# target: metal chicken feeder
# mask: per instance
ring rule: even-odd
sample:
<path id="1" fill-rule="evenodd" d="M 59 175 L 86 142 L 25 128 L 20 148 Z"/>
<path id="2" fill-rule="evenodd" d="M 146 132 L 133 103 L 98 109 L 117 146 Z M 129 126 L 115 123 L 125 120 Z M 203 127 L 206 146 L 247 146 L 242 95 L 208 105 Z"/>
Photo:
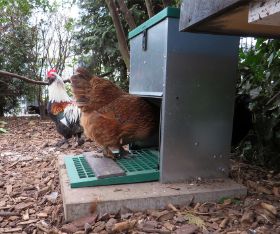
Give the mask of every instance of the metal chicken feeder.
<path id="1" fill-rule="evenodd" d="M 130 81 L 129 92 L 159 103 L 161 120 L 159 137 L 160 173 L 160 182 L 165 183 L 200 179 L 220 178 L 227 177 L 229 172 L 229 156 L 230 152 L 236 78 L 237 74 L 239 37 L 233 36 L 210 35 L 179 32 L 179 9 L 173 8 L 167 8 L 129 33 L 131 56 Z"/>

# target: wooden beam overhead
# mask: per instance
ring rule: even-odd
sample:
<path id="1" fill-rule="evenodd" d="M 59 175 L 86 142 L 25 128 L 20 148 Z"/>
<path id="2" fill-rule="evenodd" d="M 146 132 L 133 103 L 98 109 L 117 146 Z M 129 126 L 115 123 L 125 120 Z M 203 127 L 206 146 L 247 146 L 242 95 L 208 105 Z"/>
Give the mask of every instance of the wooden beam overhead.
<path id="1" fill-rule="evenodd" d="M 280 21 L 279 23 L 280 0 L 183 0 L 181 7 L 180 24 L 180 31 L 181 31 L 216 34 L 259 37 L 274 38 L 280 38 Z"/>

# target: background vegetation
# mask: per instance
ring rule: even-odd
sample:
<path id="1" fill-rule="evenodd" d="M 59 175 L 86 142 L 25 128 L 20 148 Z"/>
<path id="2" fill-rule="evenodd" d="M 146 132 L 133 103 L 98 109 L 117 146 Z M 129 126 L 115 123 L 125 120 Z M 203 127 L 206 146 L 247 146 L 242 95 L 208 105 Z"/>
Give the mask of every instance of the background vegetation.
<path id="1" fill-rule="evenodd" d="M 253 129 L 237 150 L 238 155 L 240 153 L 243 158 L 257 164 L 267 166 L 274 169 L 280 169 L 280 108 L 279 110 L 280 103 L 280 40 L 275 40 L 257 39 L 256 44 L 250 48 L 241 48 L 240 51 L 239 70 L 240 74 L 240 78 L 237 83 L 237 91 L 240 93 L 250 94 L 251 98 L 250 108 L 253 113 Z"/>

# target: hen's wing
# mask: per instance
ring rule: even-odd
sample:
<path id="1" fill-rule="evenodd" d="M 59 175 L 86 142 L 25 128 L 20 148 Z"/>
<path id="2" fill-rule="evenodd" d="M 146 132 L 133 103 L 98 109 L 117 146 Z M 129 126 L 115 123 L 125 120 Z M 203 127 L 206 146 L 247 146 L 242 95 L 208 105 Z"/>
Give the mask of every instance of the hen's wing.
<path id="1" fill-rule="evenodd" d="M 96 111 L 95 111 L 91 113 L 90 118 L 91 121 L 90 125 L 92 129 L 91 133 L 94 140 L 101 145 L 102 145 L 106 147 L 118 147 L 124 143 L 122 142 L 127 142 L 135 133 L 136 130 L 137 132 L 138 127 L 137 125 L 130 123 L 124 124 L 120 124 L 116 118 L 112 113 L 101 114 Z"/>

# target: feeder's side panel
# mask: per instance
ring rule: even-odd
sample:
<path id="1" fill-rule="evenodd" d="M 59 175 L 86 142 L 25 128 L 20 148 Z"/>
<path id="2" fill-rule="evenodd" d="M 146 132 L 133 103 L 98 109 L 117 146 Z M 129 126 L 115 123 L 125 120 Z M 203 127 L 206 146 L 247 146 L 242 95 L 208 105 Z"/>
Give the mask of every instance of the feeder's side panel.
<path id="1" fill-rule="evenodd" d="M 150 28 L 146 32 L 146 49 L 143 49 L 143 42 L 144 32 L 135 37 L 130 40 L 131 59 L 131 63 L 129 93 L 144 96 L 150 96 L 161 97 L 163 90 L 163 84 L 165 73 L 166 61 L 167 31 L 167 19 L 166 19 Z"/>
<path id="2" fill-rule="evenodd" d="M 230 147 L 231 142 L 235 87 L 237 74 L 238 51 L 239 37 L 186 33 L 178 31 L 178 20 L 169 18 L 168 36 L 166 85 L 163 97 L 162 112 L 161 159 L 161 182 L 169 182 L 199 178 L 213 178 L 224 177 L 228 175 Z"/>

